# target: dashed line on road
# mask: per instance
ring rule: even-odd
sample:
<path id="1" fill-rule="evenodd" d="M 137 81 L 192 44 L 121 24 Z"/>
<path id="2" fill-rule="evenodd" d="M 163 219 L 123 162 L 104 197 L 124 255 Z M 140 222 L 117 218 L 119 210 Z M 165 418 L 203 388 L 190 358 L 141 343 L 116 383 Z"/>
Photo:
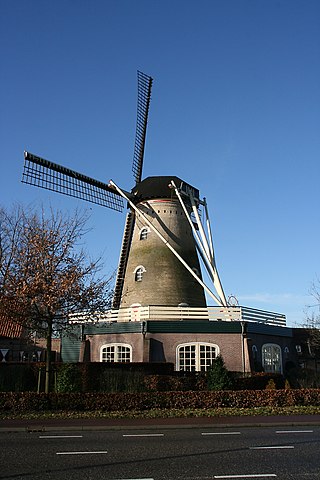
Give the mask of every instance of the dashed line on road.
<path id="1" fill-rule="evenodd" d="M 239 435 L 242 433 L 237 431 L 236 431 L 234 432 L 205 432 L 200 434 L 204 436 L 217 435 Z"/>
<path id="2" fill-rule="evenodd" d="M 59 438 L 57 439 L 66 438 L 83 438 L 83 436 L 81 435 L 42 435 L 44 436 L 39 436 L 40 439 L 54 439 Z"/>
<path id="3" fill-rule="evenodd" d="M 105 451 L 71 451 L 67 452 L 56 452 L 56 455 L 79 455 L 96 454 L 106 454 L 109 452 Z"/>
<path id="4" fill-rule="evenodd" d="M 280 445 L 278 446 L 259 446 L 249 447 L 249 449 L 254 450 L 260 450 L 265 449 L 263 450 L 270 449 L 294 449 L 294 446 L 288 445 L 290 446 Z"/>
<path id="5" fill-rule="evenodd" d="M 160 433 L 156 434 L 123 434 L 123 437 L 163 437 L 164 435 L 163 433 Z"/>
<path id="6" fill-rule="evenodd" d="M 265 477 L 263 478 L 272 477 L 277 477 L 277 475 L 275 474 L 241 474 L 239 475 L 215 475 L 214 478 L 217 479 L 228 479 L 247 478 L 260 478 Z"/>

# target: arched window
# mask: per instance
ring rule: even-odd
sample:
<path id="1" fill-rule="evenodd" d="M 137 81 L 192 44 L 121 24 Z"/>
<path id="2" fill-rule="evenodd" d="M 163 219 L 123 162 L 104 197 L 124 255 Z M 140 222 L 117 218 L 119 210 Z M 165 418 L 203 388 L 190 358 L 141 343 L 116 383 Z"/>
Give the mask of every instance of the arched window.
<path id="1" fill-rule="evenodd" d="M 140 240 L 146 240 L 148 236 L 149 232 L 150 234 L 150 229 L 147 227 L 143 227 L 140 231 Z"/>
<path id="2" fill-rule="evenodd" d="M 146 269 L 142 266 L 138 266 L 135 270 L 134 272 L 135 276 L 135 281 L 138 282 L 142 281 L 143 277 L 143 275 L 146 271 Z"/>
<path id="3" fill-rule="evenodd" d="M 262 348 L 262 365 L 265 372 L 270 373 L 282 373 L 282 366 L 281 349 L 279 345 L 275 344 L 264 344 Z"/>
<path id="4" fill-rule="evenodd" d="M 182 344 L 177 346 L 176 355 L 176 369 L 184 371 L 206 371 L 210 367 L 214 360 L 219 354 L 219 347 L 215 344 L 197 342 Z"/>
<path id="5" fill-rule="evenodd" d="M 100 362 L 117 362 L 128 363 L 132 361 L 132 348 L 129 344 L 116 343 L 109 344 L 101 346 L 100 355 Z"/>

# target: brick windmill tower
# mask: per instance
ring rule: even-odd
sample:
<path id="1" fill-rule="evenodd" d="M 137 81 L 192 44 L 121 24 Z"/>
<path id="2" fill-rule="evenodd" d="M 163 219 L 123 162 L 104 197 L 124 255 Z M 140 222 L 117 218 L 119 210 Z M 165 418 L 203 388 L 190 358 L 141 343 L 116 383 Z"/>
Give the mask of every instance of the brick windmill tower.
<path id="1" fill-rule="evenodd" d="M 132 170 L 135 183 L 131 191 L 124 190 L 112 181 L 107 184 L 36 156 L 28 152 L 24 153 L 25 161 L 22 182 L 78 198 L 122 212 L 126 203 L 128 205 L 113 301 L 113 309 L 152 305 L 163 306 L 206 307 L 205 292 L 219 305 L 226 306 L 227 302 L 216 267 L 206 200 L 200 198 L 199 190 L 175 176 L 158 176 L 143 178 L 142 176 L 147 124 L 153 78 L 138 71 L 138 99 L 136 132 Z M 205 284 L 202 277 L 199 258 L 207 271 L 207 275 L 214 285 L 215 293 Z"/>

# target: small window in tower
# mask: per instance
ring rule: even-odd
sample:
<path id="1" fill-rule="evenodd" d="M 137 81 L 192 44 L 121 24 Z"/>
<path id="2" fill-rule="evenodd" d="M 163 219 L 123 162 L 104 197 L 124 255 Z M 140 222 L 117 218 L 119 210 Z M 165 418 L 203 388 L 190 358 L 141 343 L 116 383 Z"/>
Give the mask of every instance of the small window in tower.
<path id="1" fill-rule="evenodd" d="M 145 227 L 141 229 L 140 234 L 140 240 L 146 240 L 150 231 L 148 227 Z"/>
<path id="2" fill-rule="evenodd" d="M 137 267 L 134 273 L 135 273 L 135 281 L 137 282 L 141 282 L 143 278 L 143 274 L 144 274 L 146 270 L 145 269 L 143 266 L 138 266 L 140 267 Z"/>

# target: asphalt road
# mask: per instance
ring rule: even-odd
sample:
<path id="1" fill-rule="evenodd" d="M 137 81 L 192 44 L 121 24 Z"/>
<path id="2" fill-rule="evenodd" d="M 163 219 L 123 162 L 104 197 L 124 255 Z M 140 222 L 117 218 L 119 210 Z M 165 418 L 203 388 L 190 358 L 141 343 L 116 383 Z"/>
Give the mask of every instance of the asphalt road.
<path id="1" fill-rule="evenodd" d="M 173 480 L 248 479 L 275 478 L 279 479 L 320 480 L 320 426 L 315 425 L 289 427 L 285 426 L 237 427 L 203 427 L 163 429 L 159 427 L 152 429 L 124 429 L 104 431 L 74 431 L 63 430 L 36 432 L 2 432 L 0 438 L 0 479 L 13 480 L 27 479 L 106 480 L 130 480 L 134 479 Z"/>

